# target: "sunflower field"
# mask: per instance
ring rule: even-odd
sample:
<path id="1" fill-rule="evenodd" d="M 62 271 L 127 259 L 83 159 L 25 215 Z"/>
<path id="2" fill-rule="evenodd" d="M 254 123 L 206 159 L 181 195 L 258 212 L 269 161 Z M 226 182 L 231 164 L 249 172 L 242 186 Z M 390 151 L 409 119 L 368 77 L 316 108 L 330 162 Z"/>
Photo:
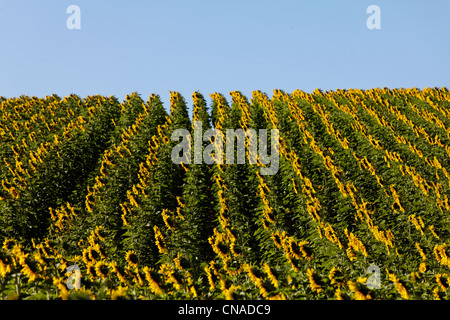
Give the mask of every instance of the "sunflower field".
<path id="1" fill-rule="evenodd" d="M 271 99 L 264 92 L 254 91 L 250 99 L 238 91 L 230 92 L 230 99 L 219 93 L 210 94 L 211 105 L 200 92 L 194 92 L 189 103 L 179 92 L 170 92 L 170 107 L 166 108 L 157 94 L 152 94 L 146 102 L 134 91 L 122 102 L 113 96 L 60 96 L 0 98 L 0 299 L 166 299 L 285 299 L 289 300 L 304 299 L 448 299 L 450 292 L 450 175 L 450 89 L 444 88 L 316 90 L 312 92 L 274 90 Z M 273 175 L 260 175 L 261 161 L 256 164 L 173 164 L 171 151 L 177 143 L 170 138 L 175 129 L 187 129 L 193 133 L 193 121 L 202 121 L 202 129 L 279 129 L 279 171 Z"/>

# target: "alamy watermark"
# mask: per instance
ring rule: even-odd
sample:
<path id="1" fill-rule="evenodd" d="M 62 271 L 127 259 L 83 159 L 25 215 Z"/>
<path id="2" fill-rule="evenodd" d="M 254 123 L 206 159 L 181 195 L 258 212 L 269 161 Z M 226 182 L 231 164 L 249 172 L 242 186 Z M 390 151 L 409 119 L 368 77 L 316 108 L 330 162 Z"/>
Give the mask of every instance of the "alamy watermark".
<path id="1" fill-rule="evenodd" d="M 80 268 L 76 265 L 70 265 L 67 269 L 66 273 L 70 275 L 67 280 L 66 285 L 68 289 L 80 289 L 81 285 L 81 273 Z"/>
<path id="2" fill-rule="evenodd" d="M 203 163 L 210 164 L 224 164 L 224 140 L 226 145 L 225 156 L 226 164 L 246 164 L 246 146 L 248 146 L 248 157 L 249 163 L 254 165 L 258 164 L 258 160 L 263 165 L 260 169 L 261 175 L 274 175 L 278 172 L 279 166 L 279 131 L 276 129 L 271 129 L 270 142 L 271 145 L 270 154 L 268 152 L 268 129 L 259 129 L 258 132 L 254 129 L 226 129 L 225 135 L 221 130 L 213 129 L 208 129 L 202 134 L 202 121 L 194 121 L 194 138 L 192 139 L 190 132 L 186 129 L 176 129 L 172 134 L 171 141 L 179 141 L 181 136 L 182 141 L 172 148 L 171 158 L 174 164 L 192 164 L 192 158 L 191 152 L 193 143 L 194 155 L 193 164 L 199 164 Z M 203 149 L 203 142 L 212 142 Z M 236 149 L 234 143 L 237 138 Z"/>
<path id="3" fill-rule="evenodd" d="M 381 287 L 381 274 L 380 269 L 377 265 L 371 264 L 366 270 L 366 274 L 372 274 L 367 278 L 366 282 L 366 286 L 371 290 L 376 289 L 380 289 Z"/>
<path id="4" fill-rule="evenodd" d="M 66 13 L 71 15 L 66 19 L 66 27 L 70 30 L 77 30 L 81 29 L 81 10 L 79 6 L 72 4 L 67 7 Z M 371 15 L 366 19 L 366 25 L 369 30 L 377 30 L 381 29 L 381 8 L 377 5 L 369 5 L 366 10 L 366 13 Z"/>
<path id="5" fill-rule="evenodd" d="M 71 5 L 67 7 L 66 12 L 68 14 L 72 14 L 67 18 L 66 23 L 66 25 L 69 30 L 72 30 L 77 29 L 77 30 L 81 29 L 81 10 L 79 6 L 75 5 Z"/>
<path id="6" fill-rule="evenodd" d="M 367 7 L 366 12 L 367 14 L 371 14 L 367 19 L 366 24 L 367 28 L 371 30 L 376 29 L 381 29 L 381 10 L 379 6 L 375 5 L 369 5 L 371 6 Z"/>

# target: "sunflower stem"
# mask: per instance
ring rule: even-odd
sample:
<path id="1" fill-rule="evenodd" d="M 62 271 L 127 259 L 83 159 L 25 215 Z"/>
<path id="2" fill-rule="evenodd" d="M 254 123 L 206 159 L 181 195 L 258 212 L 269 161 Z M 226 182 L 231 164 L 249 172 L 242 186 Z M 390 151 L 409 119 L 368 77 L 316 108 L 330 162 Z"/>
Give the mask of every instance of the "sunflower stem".
<path id="1" fill-rule="evenodd" d="M 16 293 L 19 298 L 20 295 L 20 274 L 16 274 Z"/>

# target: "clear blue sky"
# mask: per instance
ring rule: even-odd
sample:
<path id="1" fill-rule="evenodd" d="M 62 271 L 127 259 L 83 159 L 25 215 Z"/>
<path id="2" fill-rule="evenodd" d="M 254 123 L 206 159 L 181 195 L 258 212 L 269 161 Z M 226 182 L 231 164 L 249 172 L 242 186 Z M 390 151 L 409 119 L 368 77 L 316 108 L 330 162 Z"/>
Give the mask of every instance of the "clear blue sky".
<path id="1" fill-rule="evenodd" d="M 298 89 L 310 92 L 316 88 L 333 91 L 338 88 L 405 87 L 450 87 L 450 0 L 419 1 L 415 0 L 292 1 L 236 0 L 143 1 L 57 0 L 0 0 L 0 95 L 7 97 L 26 95 L 46 96 L 55 93 L 63 97 L 73 92 L 83 97 L 94 94 L 113 95 L 122 100 L 126 94 L 136 91 L 146 100 L 151 93 L 159 93 L 167 107 L 169 103 L 169 91 L 179 91 L 191 105 L 192 92 L 197 89 L 208 98 L 210 93 L 221 92 L 229 99 L 229 91 L 239 90 L 250 97 L 252 90 L 261 90 L 271 96 L 274 88 L 282 89 L 288 92 Z M 81 8 L 81 30 L 70 30 L 66 27 L 67 7 L 73 3 Z M 367 7 L 374 4 L 381 8 L 381 30 L 370 30 L 366 27 Z"/>

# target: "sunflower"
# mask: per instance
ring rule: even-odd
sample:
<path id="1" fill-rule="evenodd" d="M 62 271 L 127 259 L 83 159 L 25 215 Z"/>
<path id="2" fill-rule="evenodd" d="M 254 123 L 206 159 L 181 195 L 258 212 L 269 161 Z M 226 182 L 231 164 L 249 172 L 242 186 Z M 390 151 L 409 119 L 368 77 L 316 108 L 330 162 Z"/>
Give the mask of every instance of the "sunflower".
<path id="1" fill-rule="evenodd" d="M 139 260 L 137 254 L 132 250 L 131 250 L 126 253 L 126 260 L 130 267 L 135 268 L 137 267 Z"/>
<path id="2" fill-rule="evenodd" d="M 46 260 L 45 262 L 44 258 L 38 250 L 37 252 L 35 252 L 33 256 L 35 260 L 41 264 L 41 265 L 45 265 L 46 264 Z"/>
<path id="3" fill-rule="evenodd" d="M 117 276 L 122 283 L 126 283 L 128 282 L 126 278 L 126 274 L 125 270 L 121 267 L 118 266 L 116 262 L 113 262 L 111 265 L 113 271 Z"/>
<path id="4" fill-rule="evenodd" d="M 5 239 L 3 243 L 3 248 L 7 251 L 11 251 L 14 247 L 16 245 L 16 241 L 12 239 Z"/>
<path id="5" fill-rule="evenodd" d="M 83 250 L 82 255 L 83 262 L 87 265 L 91 263 L 92 263 L 92 261 L 90 257 L 89 250 L 90 252 L 90 248 L 87 248 Z"/>
<path id="6" fill-rule="evenodd" d="M 182 277 L 176 270 L 170 269 L 165 273 L 166 282 L 172 284 L 175 290 L 177 290 L 177 291 L 181 289 L 181 285 Z"/>
<path id="7" fill-rule="evenodd" d="M 279 284 L 277 279 L 270 267 L 267 263 L 264 263 L 263 268 L 263 269 L 266 273 L 270 281 L 273 285 L 274 287 L 278 288 Z"/>
<path id="8" fill-rule="evenodd" d="M 38 273 L 38 263 L 35 261 L 26 258 L 21 261 L 21 263 L 22 267 L 21 272 L 29 278 L 28 282 L 33 282 L 38 276 L 37 271 Z"/>
<path id="9" fill-rule="evenodd" d="M 62 270 L 64 273 L 65 271 L 66 270 L 68 266 L 67 265 L 67 261 L 60 255 L 59 255 L 55 258 L 60 260 L 59 261 L 57 264 L 58 269 Z"/>
<path id="10" fill-rule="evenodd" d="M 128 291 L 128 287 L 124 287 L 120 286 L 115 290 L 112 290 L 111 295 L 111 299 L 114 300 L 120 300 L 127 299 L 128 296 L 127 291 Z"/>
<path id="11" fill-rule="evenodd" d="M 217 277 L 215 273 L 214 272 L 215 270 L 213 266 L 205 266 L 204 269 L 207 275 L 208 282 L 210 287 L 209 291 L 214 291 L 215 289 L 215 282 L 217 279 Z"/>
<path id="12" fill-rule="evenodd" d="M 151 268 L 145 266 L 143 270 L 145 275 L 145 279 L 148 281 L 150 289 L 153 293 L 158 295 L 163 293 L 163 292 L 158 283 L 161 279 L 161 275 L 156 272 Z"/>
<path id="13" fill-rule="evenodd" d="M 345 275 L 341 270 L 339 267 L 335 267 L 335 266 L 330 270 L 328 278 L 330 279 L 330 283 L 332 284 L 336 284 L 339 287 L 343 286 L 345 281 L 347 280 L 346 276 Z"/>
<path id="14" fill-rule="evenodd" d="M 89 275 L 90 275 L 94 280 L 97 276 L 95 268 L 96 265 L 93 263 L 88 263 L 86 266 L 86 270 Z"/>
<path id="15" fill-rule="evenodd" d="M 88 250 L 90 259 L 94 262 L 98 260 L 101 256 L 101 253 L 98 245 L 96 245 L 93 247 L 91 246 Z"/>
<path id="16" fill-rule="evenodd" d="M 271 237 L 275 244 L 279 249 L 282 249 L 283 243 L 283 239 L 279 232 L 278 231 L 276 232 L 271 234 Z"/>
<path id="17" fill-rule="evenodd" d="M 21 265 L 23 264 L 25 260 L 29 255 L 29 253 L 25 253 L 21 248 L 20 245 L 15 245 L 11 252 L 12 254 L 11 256 L 13 260 L 13 264 L 16 265 L 17 263 Z"/>
<path id="18" fill-rule="evenodd" d="M 314 275 L 314 269 L 307 268 L 307 274 L 310 284 L 310 286 L 313 292 L 315 292 L 319 293 L 323 291 L 322 287 L 317 283 L 315 278 Z"/>
<path id="19" fill-rule="evenodd" d="M 110 272 L 108 264 L 102 261 L 98 261 L 95 265 L 95 271 L 98 277 L 99 277 L 103 279 L 107 276 L 108 276 Z"/>
<path id="20" fill-rule="evenodd" d="M 49 258 L 50 254 L 49 256 L 48 248 L 45 248 L 44 244 L 42 243 L 38 245 L 38 250 L 39 254 L 45 258 Z"/>
<path id="21" fill-rule="evenodd" d="M 301 258 L 302 250 L 301 246 L 293 239 L 291 238 L 289 242 L 287 244 L 287 248 L 290 254 L 297 259 L 299 259 Z"/>
<path id="22" fill-rule="evenodd" d="M 144 282 L 141 274 L 138 268 L 136 267 L 134 271 L 132 277 L 133 275 L 133 281 L 140 287 L 144 286 Z"/>
<path id="23" fill-rule="evenodd" d="M 67 288 L 65 284 L 64 285 L 64 280 L 61 278 L 53 277 L 53 284 L 58 287 L 59 295 L 63 300 L 67 300 L 69 293 L 70 293 Z"/>
<path id="24" fill-rule="evenodd" d="M 103 226 L 97 226 L 95 229 L 95 233 L 100 241 L 105 241 L 105 238 L 106 234 L 104 230 Z"/>
<path id="25" fill-rule="evenodd" d="M 10 264 L 12 263 L 12 260 L 10 256 L 2 255 L 0 257 L 0 276 L 4 278 L 7 274 L 11 272 L 11 268 Z"/>

